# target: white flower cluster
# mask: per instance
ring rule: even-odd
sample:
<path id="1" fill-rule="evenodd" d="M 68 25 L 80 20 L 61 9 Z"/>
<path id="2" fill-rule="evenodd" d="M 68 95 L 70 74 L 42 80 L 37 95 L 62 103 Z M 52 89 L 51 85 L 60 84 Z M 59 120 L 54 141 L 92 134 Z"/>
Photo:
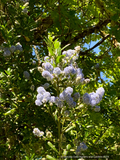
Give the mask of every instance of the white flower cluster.
<path id="1" fill-rule="evenodd" d="M 86 149 L 88 148 L 84 142 L 81 142 L 79 146 L 77 146 L 76 153 L 76 155 L 79 155 L 81 152 L 82 151 L 88 150 Z"/>
<path id="2" fill-rule="evenodd" d="M 99 104 L 97 103 L 101 103 L 99 102 L 101 101 L 105 91 L 104 88 L 101 87 L 97 89 L 96 92 L 89 93 L 91 94 L 85 93 L 83 96 L 83 102 L 87 104 L 88 105 L 93 106 L 91 107 L 95 106 L 95 109 L 94 109 L 96 112 L 100 110 L 100 107 L 95 105 Z"/>
<path id="3" fill-rule="evenodd" d="M 44 132 L 39 130 L 38 128 L 34 128 L 33 133 L 35 136 L 40 137 L 44 135 Z"/>
<path id="4" fill-rule="evenodd" d="M 24 51 L 23 50 L 22 45 L 19 43 L 18 43 L 14 46 L 13 44 L 10 48 L 6 47 L 5 48 L 2 44 L 0 48 L 2 52 L 3 51 L 4 52 L 3 55 L 5 57 L 7 57 L 11 55 L 11 53 L 19 51 L 20 52 Z"/>

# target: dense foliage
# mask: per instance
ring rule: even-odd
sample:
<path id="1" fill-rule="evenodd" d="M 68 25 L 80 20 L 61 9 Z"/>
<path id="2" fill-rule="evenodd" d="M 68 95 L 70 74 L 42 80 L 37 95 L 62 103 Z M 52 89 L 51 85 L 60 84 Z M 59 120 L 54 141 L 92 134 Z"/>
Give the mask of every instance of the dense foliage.
<path id="1" fill-rule="evenodd" d="M 75 156 L 77 151 L 79 155 L 94 156 L 102 156 L 106 155 L 115 160 L 119 160 L 120 144 L 120 92 L 119 94 L 120 60 L 119 54 L 120 48 L 120 15 L 120 4 L 118 0 L 49 0 L 0 0 L 0 62 L 0 150 L 0 160 L 18 160 L 44 158 L 53 159 L 49 156 L 56 157 L 61 155 Z M 54 102 L 48 103 L 50 96 L 46 90 L 44 101 L 48 105 L 43 105 L 43 99 L 38 103 L 35 99 L 40 99 L 41 95 L 36 96 L 39 92 L 40 86 L 46 88 L 51 94 L 51 96 L 59 96 L 60 92 L 64 97 L 68 91 L 64 89 L 69 87 L 71 103 L 64 98 L 66 105 L 74 105 L 74 107 L 67 110 L 61 120 L 59 104 Z M 91 109 L 90 93 L 94 91 L 93 97 L 98 97 L 97 93 L 99 92 L 99 88 L 104 88 L 105 93 L 97 108 Z M 76 46 L 80 46 L 81 49 L 77 51 L 76 66 L 73 68 L 69 65 L 71 58 L 65 59 L 65 51 L 74 50 Z M 58 94 L 58 84 L 52 76 L 55 74 L 59 77 L 62 69 L 66 75 L 66 79 L 62 77 L 60 83 L 63 87 Z M 59 146 L 60 131 L 59 129 L 62 125 L 65 132 L 62 136 L 63 144 Z M 75 81 L 75 76 L 81 75 L 82 79 L 84 76 L 84 83 Z M 54 70 L 51 68 L 49 58 L 53 59 L 54 63 Z M 75 99 L 75 92 L 78 97 L 80 93 L 80 100 Z M 95 47 L 99 47 L 99 53 L 94 51 Z M 79 69 L 79 74 L 77 73 L 75 67 Z M 68 74 L 73 74 L 70 79 Z M 54 71 L 50 74 L 46 71 Z M 91 45 L 93 40 L 95 45 Z M 45 59 L 46 55 L 50 57 Z M 89 46 L 87 48 L 85 44 Z M 87 98 L 87 104 L 85 104 Z M 34 135 L 35 133 L 38 137 Z"/>

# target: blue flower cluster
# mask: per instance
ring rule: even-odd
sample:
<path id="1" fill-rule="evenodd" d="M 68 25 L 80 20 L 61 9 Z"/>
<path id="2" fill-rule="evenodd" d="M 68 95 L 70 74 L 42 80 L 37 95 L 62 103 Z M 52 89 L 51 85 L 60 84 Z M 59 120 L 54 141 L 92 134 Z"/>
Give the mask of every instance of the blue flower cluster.
<path id="1" fill-rule="evenodd" d="M 61 108 L 62 107 L 65 105 L 66 102 L 68 106 L 69 107 L 71 108 L 76 106 L 76 102 L 74 101 L 76 101 L 80 98 L 80 94 L 79 93 L 75 93 L 72 98 L 71 94 L 73 93 L 73 88 L 69 87 L 68 87 L 61 93 L 60 93 L 59 97 L 51 96 L 51 94 L 50 93 L 46 91 L 44 87 L 38 87 L 37 92 L 38 92 L 36 101 L 35 102 L 36 105 L 41 106 L 43 104 L 48 102 L 52 105 L 53 103 L 57 105 L 57 106 Z"/>
<path id="2" fill-rule="evenodd" d="M 69 87 L 68 87 L 61 93 L 60 94 L 58 98 L 59 100 L 60 101 L 64 103 L 65 101 L 71 109 L 72 108 L 76 106 L 76 103 L 71 95 L 73 92 L 73 88 Z"/>
<path id="3" fill-rule="evenodd" d="M 78 68 L 75 61 L 76 61 L 77 58 L 78 60 L 78 54 L 80 50 L 80 47 L 78 46 L 74 48 L 76 49 L 74 50 L 70 50 L 62 52 L 63 53 L 61 54 L 66 56 L 62 59 L 62 63 L 60 63 L 56 65 L 54 57 L 45 56 L 44 59 L 44 63 L 42 63 L 42 69 L 40 71 L 42 74 L 42 76 L 53 83 L 54 81 L 54 79 L 59 78 L 60 81 L 64 80 L 66 78 L 73 81 L 71 82 L 77 84 L 84 82 L 84 76 L 82 72 L 82 69 Z"/>
<path id="4" fill-rule="evenodd" d="M 82 151 L 88 150 L 86 149 L 88 148 L 84 142 L 82 142 L 78 145 L 80 146 L 77 146 L 76 153 L 76 155 L 79 155 L 81 152 Z"/>
<path id="5" fill-rule="evenodd" d="M 87 104 L 88 105 L 92 106 L 93 108 L 93 105 L 94 107 L 95 105 L 96 107 L 95 111 L 98 111 L 99 109 L 99 107 L 96 106 L 98 104 L 99 102 L 100 104 L 100 100 L 101 101 L 105 91 L 104 88 L 101 87 L 97 89 L 96 92 L 89 93 L 91 94 L 85 93 L 83 96 L 83 102 Z"/>
<path id="6" fill-rule="evenodd" d="M 38 92 L 37 99 L 35 102 L 36 105 L 40 106 L 44 103 L 45 103 L 49 102 L 51 106 L 54 102 L 54 104 L 61 108 L 62 107 L 67 105 L 68 106 L 71 108 L 77 107 L 76 106 L 77 104 L 76 103 L 79 99 L 80 98 L 80 94 L 74 92 L 72 87 L 70 86 L 75 86 L 77 83 L 77 85 L 81 83 L 89 83 L 90 80 L 84 78 L 84 74 L 82 73 L 82 69 L 78 67 L 75 61 L 78 59 L 80 48 L 78 45 L 76 48 L 75 46 L 75 50 L 69 50 L 62 52 L 62 55 L 64 55 L 64 57 L 60 63 L 56 62 L 56 61 L 55 57 L 51 56 L 52 57 L 46 56 L 44 58 L 44 63 L 42 63 L 42 67 L 39 67 L 39 71 L 41 72 L 43 77 L 47 79 L 47 81 L 51 81 L 51 83 L 52 85 L 59 87 L 55 89 L 59 89 L 60 94 L 56 96 L 51 96 L 51 94 L 44 89 L 46 89 L 48 88 L 43 85 L 43 87 L 39 87 L 37 90 Z M 94 109 L 97 113 L 100 109 L 99 106 L 95 106 L 102 100 L 102 98 L 104 94 L 104 90 L 102 87 L 97 89 L 96 94 L 95 92 L 89 93 L 91 94 L 85 93 L 83 96 L 83 102 L 94 107 Z M 64 80 L 64 84 L 63 86 L 63 82 Z M 66 89 L 65 87 L 66 85 Z"/>
<path id="7" fill-rule="evenodd" d="M 71 64 L 75 62 L 78 58 L 78 54 L 80 50 L 80 47 L 78 46 L 74 48 L 76 49 L 74 50 L 72 50 L 70 49 L 66 51 L 62 51 L 64 52 L 61 54 L 65 55 L 65 57 L 63 61 L 63 63 L 65 63 L 69 64 L 67 63 Z"/>
<path id="8" fill-rule="evenodd" d="M 48 92 L 42 87 L 38 87 L 37 90 L 38 93 L 37 98 L 35 102 L 36 105 L 40 106 L 44 103 L 46 103 L 50 100 L 51 96 L 52 95 Z"/>
<path id="9" fill-rule="evenodd" d="M 29 80 L 30 79 L 30 75 L 28 71 L 24 71 L 23 74 L 23 76 L 26 77 L 24 78 Z"/>
<path id="10" fill-rule="evenodd" d="M 11 55 L 11 53 L 16 52 L 22 52 L 23 50 L 22 45 L 19 43 L 18 43 L 14 46 L 13 44 L 9 49 L 8 47 L 4 47 L 4 45 L 1 45 L 0 49 L 4 52 L 3 55 L 5 57 L 7 57 Z"/>

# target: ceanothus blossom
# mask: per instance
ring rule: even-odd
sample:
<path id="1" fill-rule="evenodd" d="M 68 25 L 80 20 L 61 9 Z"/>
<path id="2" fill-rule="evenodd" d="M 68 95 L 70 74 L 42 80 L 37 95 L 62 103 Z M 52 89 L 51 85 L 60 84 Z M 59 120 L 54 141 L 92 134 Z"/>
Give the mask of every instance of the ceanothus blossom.
<path id="1" fill-rule="evenodd" d="M 102 101 L 103 94 L 104 96 L 105 91 L 103 87 L 101 87 L 97 89 L 96 92 L 99 96 Z"/>
<path id="2" fill-rule="evenodd" d="M 15 50 L 15 51 L 19 51 L 22 52 L 23 50 L 22 45 L 18 42 L 15 47 L 16 47 Z"/>
<path id="3" fill-rule="evenodd" d="M 49 61 L 49 56 L 45 56 L 44 59 L 44 61 Z"/>
<path id="4" fill-rule="evenodd" d="M 68 100 L 69 102 L 70 96 L 72 99 L 71 95 L 73 92 L 73 88 L 69 87 L 67 87 L 61 94 L 60 92 L 59 98 L 63 101 Z"/>
<path id="5" fill-rule="evenodd" d="M 66 51 L 61 52 L 63 53 L 61 54 L 66 56 L 64 57 L 65 61 L 63 61 L 65 65 L 65 63 L 71 64 L 75 62 L 78 58 L 78 53 L 80 49 L 80 47 L 78 46 L 74 49 L 76 50 L 72 50 L 70 49 Z"/>
<path id="6" fill-rule="evenodd" d="M 44 89 L 48 89 L 50 85 L 49 83 L 46 83 L 43 85 Z"/>
<path id="7" fill-rule="evenodd" d="M 38 98 L 36 101 L 35 99 L 35 103 L 37 106 L 41 106 L 42 104 L 42 103 Z"/>
<path id="8" fill-rule="evenodd" d="M 9 49 L 10 48 L 5 48 L 4 51 L 3 56 L 6 57 L 11 55 L 11 53 Z"/>
<path id="9" fill-rule="evenodd" d="M 42 103 L 43 98 L 43 94 L 39 93 L 37 96 L 37 100 L 40 100 Z"/>
<path id="10" fill-rule="evenodd" d="M 77 146 L 76 153 L 76 155 L 79 155 L 81 152 L 82 151 L 88 150 L 86 149 L 88 148 L 84 142 L 82 142 L 78 145 L 80 146 Z"/>
<path id="11" fill-rule="evenodd" d="M 77 71 L 77 77 L 83 78 L 84 76 L 82 72 L 82 69 L 79 68 L 75 71 Z"/>
<path id="12" fill-rule="evenodd" d="M 40 137 L 44 135 L 44 132 L 39 130 L 38 128 L 34 128 L 33 133 L 35 136 Z"/>
<path id="13" fill-rule="evenodd" d="M 87 93 L 86 92 L 83 96 L 83 102 L 89 105 L 91 101 L 90 95 Z"/>
<path id="14" fill-rule="evenodd" d="M 56 102 L 56 97 L 55 96 L 51 96 L 49 102 L 53 104 L 54 103 Z"/>
<path id="15" fill-rule="evenodd" d="M 84 81 L 86 84 L 90 82 L 90 79 L 86 78 L 88 79 L 85 79 Z"/>
<path id="16" fill-rule="evenodd" d="M 69 49 L 68 51 L 67 49 L 66 57 L 70 57 L 74 55 L 75 54 L 75 50 L 73 50 Z"/>
<path id="17" fill-rule="evenodd" d="M 105 91 L 103 91 L 105 90 L 101 87 L 97 89 L 96 94 L 95 92 L 89 93 L 91 94 L 85 93 L 83 96 L 83 102 L 87 104 L 93 106 L 97 106 L 95 105 L 101 102 L 99 101 L 101 101 Z"/>
<path id="18" fill-rule="evenodd" d="M 34 61 L 33 59 L 32 64 L 35 65 L 36 63 L 35 59 Z"/>
<path id="19" fill-rule="evenodd" d="M 71 95 L 73 92 L 73 88 L 69 87 L 67 87 L 64 91 L 65 93 Z"/>
<path id="20" fill-rule="evenodd" d="M 64 102 L 62 101 L 61 100 L 58 96 L 57 98 L 56 96 L 55 103 L 59 108 L 62 108 L 64 106 Z"/>
<path id="21" fill-rule="evenodd" d="M 76 107 L 76 103 L 75 100 L 74 102 L 72 98 L 70 102 L 70 99 L 68 102 L 68 106 L 71 108 L 75 108 Z"/>
<path id="22" fill-rule="evenodd" d="M 57 107 L 64 107 L 65 103 L 66 104 L 71 108 L 76 106 L 77 104 L 78 99 L 80 98 L 80 94 L 78 92 L 73 94 L 73 89 L 72 87 L 68 87 L 68 85 L 76 85 L 80 83 L 83 84 L 87 83 L 91 80 L 84 78 L 84 75 L 81 68 L 78 68 L 78 66 L 75 61 L 78 57 L 79 56 L 80 46 L 75 47 L 75 50 L 70 50 L 64 51 L 63 50 L 62 55 L 65 55 L 63 59 L 61 60 L 59 64 L 55 62 L 55 57 L 51 57 L 47 56 L 44 57 L 44 63 L 42 63 L 42 68 L 41 66 L 40 72 L 41 72 L 43 77 L 47 79 L 47 81 L 51 81 L 52 85 L 53 84 L 56 83 L 61 87 L 60 90 L 64 90 L 60 94 L 55 96 L 51 96 L 51 94 L 44 89 L 46 89 L 49 87 L 49 84 L 47 83 L 43 85 L 44 88 L 38 90 L 41 90 L 44 92 L 39 91 L 37 97 L 37 99 L 35 103 L 39 105 L 39 106 L 43 104 L 49 102 L 51 106 L 53 103 L 57 105 Z M 83 96 L 83 102 L 87 104 L 88 105 L 90 105 L 95 108 L 96 105 L 101 101 L 104 94 L 104 90 L 101 86 L 101 88 L 98 88 L 96 92 L 89 93 L 91 94 L 85 93 Z M 62 88 L 63 87 L 62 84 L 64 81 L 65 80 L 66 80 L 65 85 L 66 85 L 66 89 Z M 99 107 L 96 107 L 95 111 L 99 110 Z M 55 84 L 56 88 L 56 89 L 60 87 L 57 87 L 56 84 Z M 71 82 L 69 81 L 72 80 Z M 56 78 L 57 76 L 57 80 Z"/>
<path id="23" fill-rule="evenodd" d="M 100 102 L 100 98 L 98 94 L 94 92 L 93 92 L 89 94 L 90 96 L 91 101 L 90 104 L 92 106 L 94 106 Z"/>
<path id="24" fill-rule="evenodd" d="M 43 95 L 42 103 L 43 101 L 43 103 L 47 103 L 50 99 L 51 96 L 49 92 L 45 92 Z"/>
<path id="25" fill-rule="evenodd" d="M 49 81 L 50 81 L 54 78 L 52 74 L 48 71 L 47 72 L 46 70 L 42 72 L 42 76 L 48 80 Z"/>
<path id="26" fill-rule="evenodd" d="M 37 98 L 35 102 L 36 105 L 40 106 L 44 103 L 47 103 L 51 98 L 51 94 L 48 92 L 42 87 L 38 87 L 37 90 L 38 93 Z"/>
<path id="27" fill-rule="evenodd" d="M 13 44 L 10 48 L 10 50 L 12 53 L 15 52 L 16 48 Z"/>
<path id="28" fill-rule="evenodd" d="M 37 90 L 38 93 L 43 94 L 47 91 L 42 87 L 38 87 Z"/>
<path id="29" fill-rule="evenodd" d="M 42 65 L 43 68 L 51 73 L 52 73 L 53 69 L 53 66 L 48 62 L 44 63 Z"/>
<path id="30" fill-rule="evenodd" d="M 74 93 L 73 98 L 75 101 L 79 99 L 80 97 L 80 96 L 79 92 L 75 92 L 77 93 Z"/>
<path id="31" fill-rule="evenodd" d="M 80 46 L 76 46 L 75 49 L 76 51 L 80 51 Z"/>
<path id="32" fill-rule="evenodd" d="M 70 50 L 64 51 L 63 50 L 62 55 L 67 55 L 65 56 L 70 58 L 75 54 L 75 50 L 68 49 Z"/>
<path id="33" fill-rule="evenodd" d="M 71 74 L 76 74 L 76 71 L 74 67 L 73 66 L 69 66 L 65 68 L 64 67 L 64 71 L 65 75 L 71 75 L 69 74 L 73 75 Z"/>
<path id="34" fill-rule="evenodd" d="M 95 112 L 99 112 L 100 110 L 100 106 L 95 106 L 94 109 Z"/>
<path id="35" fill-rule="evenodd" d="M 72 108 L 76 106 L 76 102 L 74 102 L 73 97 L 72 99 L 71 95 L 73 92 L 73 88 L 69 87 L 67 87 L 61 94 L 60 92 L 59 98 L 62 102 L 65 101 L 66 101 L 66 102 L 70 108 Z"/>
<path id="36" fill-rule="evenodd" d="M 53 71 L 53 73 L 57 75 L 58 77 L 61 73 L 61 69 L 59 67 L 55 67 Z"/>
<path id="37" fill-rule="evenodd" d="M 30 75 L 28 71 L 24 71 L 23 74 L 25 78 L 29 80 L 30 79 Z"/>

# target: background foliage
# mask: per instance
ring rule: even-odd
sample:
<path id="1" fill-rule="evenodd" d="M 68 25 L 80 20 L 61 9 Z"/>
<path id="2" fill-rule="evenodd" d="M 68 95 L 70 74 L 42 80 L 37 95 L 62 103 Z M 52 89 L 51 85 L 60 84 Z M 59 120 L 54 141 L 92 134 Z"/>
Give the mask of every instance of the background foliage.
<path id="1" fill-rule="evenodd" d="M 83 154 L 88 155 L 108 155 L 115 160 L 119 159 L 120 145 L 120 95 L 119 91 L 120 73 L 120 64 L 119 60 L 120 44 L 120 4 L 118 0 L 69 0 L 45 0 L 41 1 L 35 0 L 26 1 L 18 0 L 0 0 L 0 45 L 8 48 L 19 42 L 23 48 L 23 52 L 15 52 L 8 56 L 3 56 L 3 50 L 0 51 L 0 133 L 0 160 L 13 160 L 26 159 L 24 156 L 38 158 L 49 153 L 51 148 L 43 141 L 32 134 L 33 128 L 37 127 L 44 132 L 48 130 L 56 137 L 56 125 L 53 118 L 48 112 L 44 112 L 41 107 L 39 107 L 34 104 L 36 97 L 36 88 L 46 82 L 42 77 L 38 69 L 42 61 L 44 56 L 48 54 L 47 46 L 44 39 L 50 34 L 54 35 L 54 40 L 58 37 L 62 47 L 68 44 L 70 45 L 64 50 L 75 48 L 78 44 L 81 48 L 78 61 L 79 67 L 83 69 L 84 76 L 92 81 L 85 87 L 81 88 L 81 94 L 95 90 L 100 86 L 105 87 L 105 95 L 100 105 L 101 109 L 100 113 L 95 113 L 81 109 L 76 113 L 81 116 L 78 120 L 77 128 L 74 130 L 81 130 L 77 141 L 85 141 L 89 149 Z M 30 72 L 30 79 L 26 79 L 23 75 L 24 70 Z M 65 135 L 69 143 L 73 143 L 74 136 L 70 140 L 70 134 Z M 103 79 L 101 76 L 101 72 L 111 80 Z M 93 49 L 99 47 L 99 53 L 95 53 Z M 93 40 L 97 43 L 93 46 L 90 45 Z M 86 43 L 90 46 L 87 48 L 84 46 Z M 32 63 L 34 59 L 37 63 Z"/>

